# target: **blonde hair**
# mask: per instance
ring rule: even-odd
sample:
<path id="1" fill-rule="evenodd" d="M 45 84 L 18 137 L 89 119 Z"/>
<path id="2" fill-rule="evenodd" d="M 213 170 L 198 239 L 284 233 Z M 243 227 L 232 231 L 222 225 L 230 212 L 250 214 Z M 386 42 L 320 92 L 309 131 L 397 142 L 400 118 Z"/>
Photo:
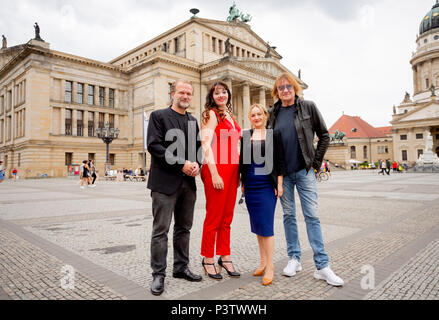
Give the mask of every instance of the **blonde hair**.
<path id="1" fill-rule="evenodd" d="M 297 96 L 301 97 L 302 95 L 302 88 L 299 84 L 295 77 L 293 76 L 289 73 L 282 73 L 276 80 L 273 87 L 271 94 L 272 98 L 275 99 L 279 100 L 279 95 L 277 87 L 278 87 L 280 81 L 283 80 L 287 80 L 294 88 L 294 90 Z"/>
<path id="2" fill-rule="evenodd" d="M 267 110 L 263 105 L 259 104 L 254 104 L 250 107 L 248 115 L 249 119 L 251 119 L 251 115 L 254 108 L 258 108 L 263 113 L 265 117 L 264 121 L 266 125 L 266 123 L 269 117 L 269 114 Z"/>

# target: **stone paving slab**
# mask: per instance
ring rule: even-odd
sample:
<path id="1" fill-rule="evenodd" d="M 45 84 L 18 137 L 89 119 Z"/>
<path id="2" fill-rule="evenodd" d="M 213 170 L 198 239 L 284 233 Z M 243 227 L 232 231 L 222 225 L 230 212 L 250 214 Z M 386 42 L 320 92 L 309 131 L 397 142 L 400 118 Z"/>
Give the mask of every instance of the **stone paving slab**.
<path id="1" fill-rule="evenodd" d="M 251 276 L 253 270 L 258 264 L 259 254 L 256 238 L 250 231 L 248 214 L 244 205 L 236 205 L 234 221 L 232 225 L 232 257 L 242 275 L 241 279 L 232 279 L 227 276 L 220 283 L 206 278 L 200 283 L 189 283 L 183 280 L 172 278 L 172 246 L 169 247 L 166 292 L 158 299 L 230 299 L 243 300 L 304 299 L 335 299 L 339 297 L 360 299 L 370 292 L 360 289 L 357 282 L 362 277 L 361 270 L 365 265 L 380 266 L 384 269 L 383 262 L 399 252 L 405 252 L 404 261 L 409 261 L 415 254 L 405 249 L 428 233 L 435 237 L 435 227 L 439 225 L 439 207 L 438 176 L 433 174 L 399 174 L 383 177 L 372 171 L 356 172 L 334 172 L 330 180 L 319 184 L 319 212 L 326 248 L 331 260 L 331 266 L 347 282 L 344 288 L 335 288 L 313 278 L 314 266 L 298 197 L 296 197 L 298 227 L 303 251 L 302 264 L 305 269 L 292 279 L 279 275 L 287 261 L 282 219 L 282 209 L 278 203 L 275 221 L 275 251 L 276 273 L 275 284 L 266 288 L 262 286 L 259 279 Z M 32 250 L 45 254 L 58 261 L 47 265 L 43 264 L 36 268 L 33 277 L 40 279 L 43 268 L 53 279 L 61 265 L 68 263 L 76 264 L 79 275 L 89 280 L 90 296 L 84 299 L 108 299 L 92 290 L 110 290 L 121 298 L 143 297 L 150 300 L 156 298 L 148 293 L 151 279 L 149 263 L 149 248 L 151 228 L 151 199 L 144 183 L 99 182 L 97 188 L 80 190 L 78 181 L 67 179 L 50 179 L 46 180 L 21 180 L 17 182 L 5 181 L 0 187 L 0 225 L 0 231 L 19 237 L 11 246 L 32 246 Z M 198 200 L 196 206 L 194 224 L 191 235 L 191 269 L 198 274 L 202 272 L 199 254 L 205 205 L 203 185 L 198 178 Z M 26 261 L 15 251 L 5 253 L 0 261 Z M 429 263 L 435 265 L 436 258 L 433 249 L 421 256 Z M 385 274 L 389 275 L 400 269 L 401 265 L 387 265 Z M 15 300 L 24 297 L 10 291 L 4 292 Z M 388 278 L 389 287 L 402 279 Z M 52 285 L 55 297 L 62 295 Z M 436 298 L 432 289 L 427 296 Z M 172 244 L 172 230 L 169 235 L 169 243 Z M 432 269 L 424 271 L 436 276 Z M 30 194 L 29 201 L 24 200 L 26 194 Z M 7 272 L 15 272 L 10 267 Z"/>

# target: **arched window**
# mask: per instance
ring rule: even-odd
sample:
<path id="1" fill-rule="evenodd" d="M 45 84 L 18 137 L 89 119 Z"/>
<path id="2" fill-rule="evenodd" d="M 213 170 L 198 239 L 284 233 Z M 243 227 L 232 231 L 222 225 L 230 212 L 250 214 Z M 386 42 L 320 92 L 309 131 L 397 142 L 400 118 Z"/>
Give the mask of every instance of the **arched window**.
<path id="1" fill-rule="evenodd" d="M 351 146 L 350 150 L 351 156 L 350 158 L 352 159 L 356 159 L 356 148 L 355 146 Z"/>

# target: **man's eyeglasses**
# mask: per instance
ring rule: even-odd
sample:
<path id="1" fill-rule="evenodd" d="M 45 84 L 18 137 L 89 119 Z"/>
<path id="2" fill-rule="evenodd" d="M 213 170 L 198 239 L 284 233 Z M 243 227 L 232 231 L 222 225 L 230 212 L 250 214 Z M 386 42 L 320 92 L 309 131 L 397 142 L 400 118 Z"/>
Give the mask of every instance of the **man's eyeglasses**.
<path id="1" fill-rule="evenodd" d="M 278 86 L 278 91 L 281 92 L 282 92 L 286 89 L 288 90 L 286 91 L 291 91 L 293 89 L 293 85 L 289 84 L 288 85 L 284 85 Z"/>

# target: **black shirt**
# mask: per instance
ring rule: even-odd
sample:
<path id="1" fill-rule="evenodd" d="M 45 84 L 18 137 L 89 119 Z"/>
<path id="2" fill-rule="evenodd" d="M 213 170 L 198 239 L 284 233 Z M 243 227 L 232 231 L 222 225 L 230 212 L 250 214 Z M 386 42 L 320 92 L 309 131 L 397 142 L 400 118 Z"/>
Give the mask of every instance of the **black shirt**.
<path id="1" fill-rule="evenodd" d="M 286 107 L 281 107 L 278 114 L 275 129 L 281 132 L 282 140 L 284 149 L 287 174 L 291 174 L 301 170 L 305 168 L 306 166 L 298 140 L 298 136 L 294 121 L 295 116 L 295 112 L 296 104 Z"/>

